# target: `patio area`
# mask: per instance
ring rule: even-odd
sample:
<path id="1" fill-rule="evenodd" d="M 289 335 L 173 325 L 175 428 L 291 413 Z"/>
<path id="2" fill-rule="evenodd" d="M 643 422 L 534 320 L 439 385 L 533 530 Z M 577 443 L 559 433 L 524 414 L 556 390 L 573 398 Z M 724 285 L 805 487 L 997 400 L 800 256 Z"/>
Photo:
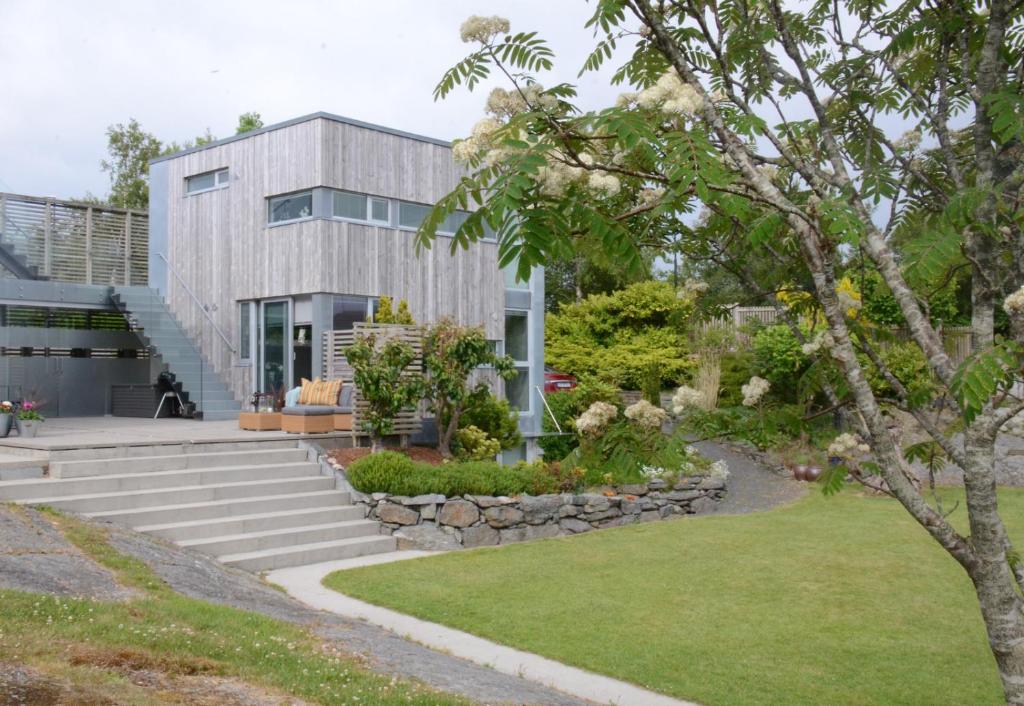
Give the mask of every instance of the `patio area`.
<path id="1" fill-rule="evenodd" d="M 280 431 L 250 431 L 239 429 L 237 420 L 200 421 L 178 418 L 151 419 L 102 416 L 48 418 L 35 438 L 22 438 L 14 434 L 0 440 L 0 456 L 45 456 L 54 451 L 129 446 L 146 446 L 168 444 L 194 444 L 313 439 L 332 446 L 350 446 L 356 439 L 351 432 L 332 432 L 316 434 L 297 434 Z"/>

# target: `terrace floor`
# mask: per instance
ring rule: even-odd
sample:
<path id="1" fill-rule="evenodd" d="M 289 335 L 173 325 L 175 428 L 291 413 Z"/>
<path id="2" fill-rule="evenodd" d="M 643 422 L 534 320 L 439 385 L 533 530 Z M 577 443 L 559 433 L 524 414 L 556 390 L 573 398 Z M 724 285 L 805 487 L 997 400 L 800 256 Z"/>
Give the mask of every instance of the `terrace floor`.
<path id="1" fill-rule="evenodd" d="M 292 434 L 281 431 L 248 431 L 239 429 L 237 420 L 211 421 L 200 421 L 178 418 L 162 418 L 156 419 L 95 416 L 50 418 L 44 422 L 35 438 L 20 438 L 13 430 L 10 436 L 0 439 L 0 456 L 45 454 L 49 452 L 77 449 L 186 443 L 203 443 L 288 440 L 308 439 L 327 440 L 330 446 L 351 445 L 354 436 L 349 432 L 332 432 L 320 434 Z"/>

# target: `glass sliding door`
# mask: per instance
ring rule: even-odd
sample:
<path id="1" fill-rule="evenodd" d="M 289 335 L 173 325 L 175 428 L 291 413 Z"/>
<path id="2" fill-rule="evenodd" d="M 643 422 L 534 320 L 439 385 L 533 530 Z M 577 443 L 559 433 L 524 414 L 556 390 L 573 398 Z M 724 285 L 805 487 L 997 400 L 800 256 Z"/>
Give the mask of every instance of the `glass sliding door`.
<path id="1" fill-rule="evenodd" d="M 290 300 L 262 302 L 260 318 L 260 346 L 259 365 L 260 385 L 262 392 L 273 392 L 285 386 L 290 379 L 291 347 Z"/>

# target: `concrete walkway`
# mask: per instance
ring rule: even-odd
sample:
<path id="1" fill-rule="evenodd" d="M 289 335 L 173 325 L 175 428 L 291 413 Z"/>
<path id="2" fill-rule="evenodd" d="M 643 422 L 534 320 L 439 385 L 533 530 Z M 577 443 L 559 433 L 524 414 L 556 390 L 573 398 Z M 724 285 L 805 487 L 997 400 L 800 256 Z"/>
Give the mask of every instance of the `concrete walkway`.
<path id="1" fill-rule="evenodd" d="M 347 617 L 364 620 L 419 643 L 457 657 L 492 668 L 499 672 L 520 677 L 596 703 L 623 706 L 698 706 L 693 703 L 679 700 L 624 682 L 582 670 L 530 653 L 503 646 L 467 633 L 360 601 L 324 587 L 322 581 L 326 575 L 335 571 L 426 556 L 432 553 L 417 551 L 401 551 L 385 554 L 277 570 L 267 574 L 267 580 L 286 589 L 291 596 L 312 607 Z"/>

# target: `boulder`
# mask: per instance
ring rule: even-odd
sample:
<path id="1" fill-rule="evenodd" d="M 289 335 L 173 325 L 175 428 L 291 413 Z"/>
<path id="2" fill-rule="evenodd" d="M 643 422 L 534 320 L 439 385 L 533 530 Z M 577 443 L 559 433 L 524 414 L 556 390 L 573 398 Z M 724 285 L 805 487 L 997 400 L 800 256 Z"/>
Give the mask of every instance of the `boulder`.
<path id="1" fill-rule="evenodd" d="M 624 514 L 638 514 L 642 511 L 643 507 L 639 500 L 628 500 L 624 499 L 620 505 L 621 512 Z"/>
<path id="2" fill-rule="evenodd" d="M 617 508 L 609 508 L 605 510 L 597 512 L 589 513 L 584 516 L 588 521 L 598 521 L 620 516 L 623 513 Z"/>
<path id="3" fill-rule="evenodd" d="M 392 534 L 397 540 L 397 546 L 399 550 L 414 549 L 429 551 L 447 551 L 462 548 L 455 537 L 443 531 L 431 522 L 414 526 L 400 528 Z"/>
<path id="4" fill-rule="evenodd" d="M 561 505 L 562 499 L 560 495 L 544 495 L 540 496 L 523 496 L 520 501 L 520 506 L 524 513 L 525 521 L 530 524 L 540 524 L 552 518 Z"/>
<path id="5" fill-rule="evenodd" d="M 421 517 L 425 520 L 432 520 L 436 519 L 437 513 L 437 504 L 430 504 L 419 507 Z"/>
<path id="6" fill-rule="evenodd" d="M 412 509 L 393 503 L 387 502 L 383 502 L 378 505 L 377 512 L 379 519 L 383 522 L 401 525 L 413 525 L 417 524 L 420 518 L 419 513 Z"/>
<path id="7" fill-rule="evenodd" d="M 689 490 L 685 491 L 675 491 L 668 493 L 666 497 L 669 501 L 678 503 L 690 501 L 703 496 L 702 492 L 694 490 Z"/>
<path id="8" fill-rule="evenodd" d="M 656 521 L 662 518 L 660 514 L 657 510 L 649 510 L 641 512 L 639 519 L 640 522 L 647 522 Z"/>
<path id="9" fill-rule="evenodd" d="M 505 544 L 559 536 L 562 530 L 556 525 L 548 524 L 544 525 L 529 526 L 518 528 L 500 530 L 501 544 Z"/>
<path id="10" fill-rule="evenodd" d="M 715 501 L 708 497 L 703 497 L 697 499 L 690 503 L 689 510 L 695 514 L 701 514 L 711 512 L 715 509 L 716 504 Z"/>
<path id="11" fill-rule="evenodd" d="M 485 509 L 491 507 L 506 505 L 514 503 L 515 499 L 505 496 L 500 496 L 496 497 L 492 496 L 472 496 L 466 495 L 466 499 L 473 502 L 481 508 Z"/>
<path id="12" fill-rule="evenodd" d="M 701 477 L 689 477 L 681 479 L 673 485 L 673 489 L 678 491 L 683 490 L 688 490 L 697 487 L 701 481 Z"/>
<path id="13" fill-rule="evenodd" d="M 581 533 L 593 529 L 589 523 L 571 517 L 563 519 L 559 522 L 559 526 L 563 529 L 571 533 Z"/>
<path id="14" fill-rule="evenodd" d="M 726 483 L 725 479 L 708 477 L 700 481 L 698 488 L 705 490 L 718 490 L 726 488 Z"/>
<path id="15" fill-rule="evenodd" d="M 444 503 L 446 499 L 446 496 L 439 494 L 425 494 L 403 499 L 401 504 L 409 506 L 419 506 Z"/>
<path id="16" fill-rule="evenodd" d="M 566 504 L 561 506 L 558 511 L 558 517 L 573 517 L 579 514 L 580 509 L 574 505 L 570 504 Z"/>
<path id="17" fill-rule="evenodd" d="M 484 515 L 488 524 L 492 527 L 497 528 L 506 528 L 523 522 L 525 516 L 523 512 L 517 508 L 506 506 L 499 506 L 497 507 L 491 507 L 484 510 Z"/>
<path id="18" fill-rule="evenodd" d="M 664 490 L 667 486 L 667 482 L 661 479 L 655 479 L 648 481 L 647 486 L 649 490 Z"/>
<path id="19" fill-rule="evenodd" d="M 466 500 L 451 500 L 443 505 L 438 516 L 438 520 L 441 524 L 456 527 L 467 527 L 478 521 L 480 514 L 476 505 Z"/>
<path id="20" fill-rule="evenodd" d="M 499 531 L 486 524 L 482 524 L 462 529 L 462 545 L 467 548 L 498 545 L 500 536 Z"/>
<path id="21" fill-rule="evenodd" d="M 639 496 L 646 495 L 649 489 L 646 484 L 628 484 L 620 487 L 619 490 L 622 494 Z"/>

